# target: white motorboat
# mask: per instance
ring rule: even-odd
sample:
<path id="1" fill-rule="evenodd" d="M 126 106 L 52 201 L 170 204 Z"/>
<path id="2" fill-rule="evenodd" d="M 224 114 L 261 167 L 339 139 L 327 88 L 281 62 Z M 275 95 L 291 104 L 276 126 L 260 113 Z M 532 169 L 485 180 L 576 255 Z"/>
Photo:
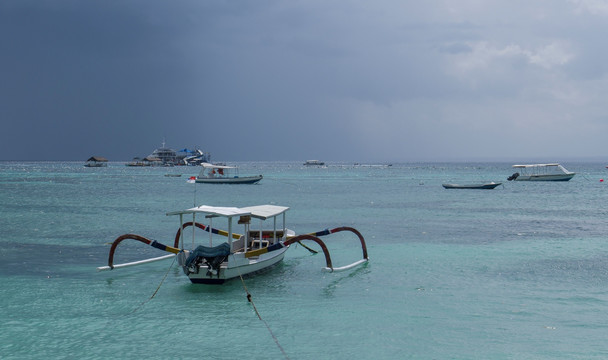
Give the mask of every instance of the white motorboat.
<path id="1" fill-rule="evenodd" d="M 202 168 L 195 180 L 196 183 L 230 184 L 253 184 L 259 182 L 263 177 L 262 175 L 246 176 L 240 176 L 238 167 L 234 166 L 218 165 L 207 163 L 201 163 Z"/>
<path id="2" fill-rule="evenodd" d="M 513 165 L 513 167 L 519 170 L 508 178 L 508 180 L 519 181 L 568 181 L 574 177 L 575 173 L 567 170 L 561 165 L 557 163 L 550 163 L 546 164 L 537 164 L 517 165 Z"/>
<path id="3" fill-rule="evenodd" d="M 346 270 L 368 261 L 366 245 L 363 236 L 355 229 L 348 227 L 341 227 L 297 236 L 285 226 L 285 215 L 288 207 L 273 205 L 263 205 L 239 208 L 233 207 L 217 207 L 204 205 L 184 210 L 166 213 L 171 216 L 179 215 L 180 225 L 172 247 L 135 234 L 127 234 L 120 236 L 112 243 L 107 266 L 99 267 L 99 271 L 145 264 L 177 255 L 178 263 L 193 284 L 221 284 L 228 280 L 256 272 L 270 267 L 283 260 L 285 253 L 291 244 L 305 240 L 315 241 L 325 253 L 326 266 L 323 270 L 332 272 Z M 336 233 L 341 231 L 350 231 L 359 237 L 363 253 L 363 259 L 342 267 L 334 267 L 327 246 L 319 237 Z M 115 265 L 113 263 L 114 254 L 119 244 L 126 239 L 136 240 L 171 254 L 155 258 Z M 205 245 L 200 245 L 195 238 L 195 227 L 210 233 Z M 219 218 L 227 222 L 228 232 L 211 227 L 212 221 Z M 244 232 L 240 234 L 232 232 L 235 218 L 244 228 Z M 192 227 L 192 242 L 182 231 L 188 227 Z M 254 219 L 260 220 L 260 228 L 252 230 L 250 226 Z M 264 220 L 272 220 L 273 228 L 264 228 Z M 207 225 L 197 222 L 197 216 L 209 220 Z M 277 229 L 277 218 L 282 218 L 282 226 Z M 226 238 L 218 245 L 216 239 L 220 236 Z M 192 221 L 184 222 L 186 217 L 192 216 Z M 191 248 L 186 249 L 187 243 Z M 311 251 L 315 251 L 307 247 Z"/>

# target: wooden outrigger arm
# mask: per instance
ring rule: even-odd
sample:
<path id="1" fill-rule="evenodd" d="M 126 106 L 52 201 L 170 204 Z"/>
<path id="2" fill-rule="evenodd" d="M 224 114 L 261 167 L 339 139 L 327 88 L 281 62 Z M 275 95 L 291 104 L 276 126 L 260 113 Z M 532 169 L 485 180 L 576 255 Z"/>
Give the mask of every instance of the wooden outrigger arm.
<path id="1" fill-rule="evenodd" d="M 98 271 L 109 270 L 116 268 L 118 268 L 139 265 L 152 262 L 157 261 L 163 260 L 174 256 L 182 250 L 175 247 L 168 246 L 158 242 L 154 240 L 151 240 L 142 236 L 134 234 L 124 234 L 115 239 L 111 247 L 109 254 L 108 262 L 108 266 L 100 267 L 97 268 Z M 165 251 L 169 252 L 172 254 L 163 256 L 139 261 L 128 263 L 116 265 L 113 264 L 113 259 L 115 251 L 117 247 L 122 241 L 127 239 L 131 239 L 136 240 L 153 247 Z"/>
<path id="2" fill-rule="evenodd" d="M 316 242 L 321 248 L 324 254 L 326 262 L 326 267 L 322 270 L 330 272 L 335 272 L 347 270 L 359 265 L 368 261 L 368 255 L 365 241 L 360 232 L 351 227 L 340 227 L 330 230 L 328 229 L 314 233 L 305 234 L 288 238 L 281 246 L 287 246 L 297 242 L 301 244 L 301 240 L 310 240 Z M 111 247 L 108 260 L 108 266 L 98 267 L 98 271 L 108 270 L 125 267 L 139 265 L 166 259 L 174 256 L 180 252 L 179 245 L 182 229 L 191 226 L 195 226 L 205 231 L 225 236 L 229 236 L 227 232 L 220 230 L 198 223 L 189 222 L 184 224 L 177 231 L 174 242 L 174 246 L 168 246 L 158 242 L 136 234 L 124 234 L 115 239 Z M 349 231 L 354 233 L 359 238 L 361 245 L 363 254 L 363 258 L 349 265 L 341 267 L 333 267 L 331 257 L 328 249 L 325 244 L 319 237 L 336 233 L 343 231 Z M 135 240 L 172 254 L 128 263 L 113 265 L 114 254 L 118 245 L 123 241 L 129 239 Z M 232 234 L 236 238 L 243 236 L 238 234 Z"/>
<path id="3" fill-rule="evenodd" d="M 324 253 L 326 261 L 326 267 L 322 270 L 330 272 L 335 272 L 347 270 L 359 265 L 368 261 L 368 255 L 365 241 L 360 232 L 353 228 L 349 227 L 340 227 L 329 230 L 327 229 L 319 232 L 301 235 L 290 238 L 283 243 L 285 245 L 289 245 L 302 240 L 311 240 L 320 245 Z M 332 263 L 330 254 L 324 242 L 319 237 L 339 232 L 341 231 L 349 231 L 358 236 L 362 247 L 363 259 L 357 261 L 351 264 L 342 267 L 334 268 Z"/>
<path id="4" fill-rule="evenodd" d="M 174 256 L 181 251 L 179 248 L 179 242 L 182 229 L 191 226 L 195 226 L 205 231 L 224 236 L 229 236 L 226 231 L 216 229 L 199 223 L 188 222 L 183 224 L 183 226 L 179 228 L 176 234 L 173 247 L 169 246 L 136 234 L 124 234 L 115 239 L 111 247 L 108 260 L 108 265 L 103 267 L 98 267 L 97 271 L 111 270 L 115 268 L 119 268 L 140 265 L 152 262 L 163 260 Z M 122 241 L 128 239 L 136 240 L 143 243 L 164 251 L 170 252 L 172 254 L 163 256 L 128 263 L 113 265 L 113 258 L 117 247 Z M 233 234 L 233 238 L 239 238 L 241 234 Z"/>

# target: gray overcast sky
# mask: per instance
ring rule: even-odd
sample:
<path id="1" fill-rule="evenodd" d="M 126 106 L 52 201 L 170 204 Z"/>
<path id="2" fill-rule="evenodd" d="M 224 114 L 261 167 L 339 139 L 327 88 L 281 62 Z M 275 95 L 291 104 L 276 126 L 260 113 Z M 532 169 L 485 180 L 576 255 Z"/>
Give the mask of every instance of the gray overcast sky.
<path id="1" fill-rule="evenodd" d="M 199 145 L 217 161 L 262 160 L 391 161 L 516 160 L 561 161 L 572 158 L 603 158 L 607 155 L 608 117 L 608 0 L 505 0 L 353 1 L 193 0 L 189 1 L 125 0 L 4 0 L 0 2 L 0 120 L 0 160 L 83 160 L 95 154 L 112 160 L 126 160 L 151 153 L 165 139 L 168 146 L 177 149 Z"/>

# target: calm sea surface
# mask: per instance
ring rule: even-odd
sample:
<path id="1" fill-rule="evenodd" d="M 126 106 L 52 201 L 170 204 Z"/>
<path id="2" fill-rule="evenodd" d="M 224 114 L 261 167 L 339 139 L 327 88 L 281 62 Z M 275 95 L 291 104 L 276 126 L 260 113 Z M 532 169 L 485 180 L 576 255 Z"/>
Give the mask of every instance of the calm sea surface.
<path id="1" fill-rule="evenodd" d="M 562 163 L 577 174 L 570 182 L 506 182 L 514 171 L 508 163 L 393 164 L 389 167 L 331 163 L 323 168 L 301 166 L 301 162 L 240 162 L 241 174 L 264 174 L 264 179 L 257 185 L 188 185 L 187 178 L 198 173 L 196 167 L 132 168 L 113 162 L 106 168 L 85 168 L 81 162 L 0 162 L 0 359 L 237 359 L 608 359 L 608 170 L 601 163 Z M 123 233 L 136 233 L 171 245 L 180 220 L 164 214 L 195 205 L 240 206 L 267 204 L 288 205 L 287 226 L 300 234 L 340 226 L 355 226 L 366 238 L 370 263 L 342 273 L 323 273 L 323 254 L 313 255 L 300 246 L 292 246 L 281 264 L 244 282 L 263 321 L 256 314 L 239 279 L 221 286 L 193 285 L 171 260 L 125 269 L 97 273 L 96 267 L 106 265 L 110 242 Z M 343 233 L 325 238 L 336 267 L 362 258 L 357 238 Z M 117 252 L 117 263 L 165 254 L 138 242 L 121 244 Z M 504 181 L 504 185 L 492 190 L 444 190 L 442 182 L 462 183 Z"/>

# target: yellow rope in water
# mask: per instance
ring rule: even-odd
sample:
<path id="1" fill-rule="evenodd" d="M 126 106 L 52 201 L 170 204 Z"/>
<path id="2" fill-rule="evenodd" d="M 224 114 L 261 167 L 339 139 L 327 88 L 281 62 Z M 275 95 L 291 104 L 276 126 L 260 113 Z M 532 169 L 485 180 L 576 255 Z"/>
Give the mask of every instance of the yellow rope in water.
<path id="1" fill-rule="evenodd" d="M 280 344 L 276 336 L 275 336 L 267 322 L 262 318 L 255 305 L 252 299 L 252 297 L 247 288 L 239 269 L 239 276 L 241 280 L 242 284 L 247 295 L 247 299 L 252 305 L 255 312 L 259 319 L 260 320 L 264 323 L 273 339 L 280 350 L 286 359 L 289 359 L 289 357 L 283 348 Z M 238 271 L 238 266 L 237 269 Z"/>
<path id="2" fill-rule="evenodd" d="M 131 314 L 135 313 L 137 311 L 153 298 L 154 298 L 157 293 L 160 289 L 163 283 L 167 277 L 169 273 L 169 272 L 173 266 L 176 257 L 174 257 L 171 264 L 167 270 L 163 278 L 154 292 L 148 299 L 143 302 L 131 312 Z"/>

